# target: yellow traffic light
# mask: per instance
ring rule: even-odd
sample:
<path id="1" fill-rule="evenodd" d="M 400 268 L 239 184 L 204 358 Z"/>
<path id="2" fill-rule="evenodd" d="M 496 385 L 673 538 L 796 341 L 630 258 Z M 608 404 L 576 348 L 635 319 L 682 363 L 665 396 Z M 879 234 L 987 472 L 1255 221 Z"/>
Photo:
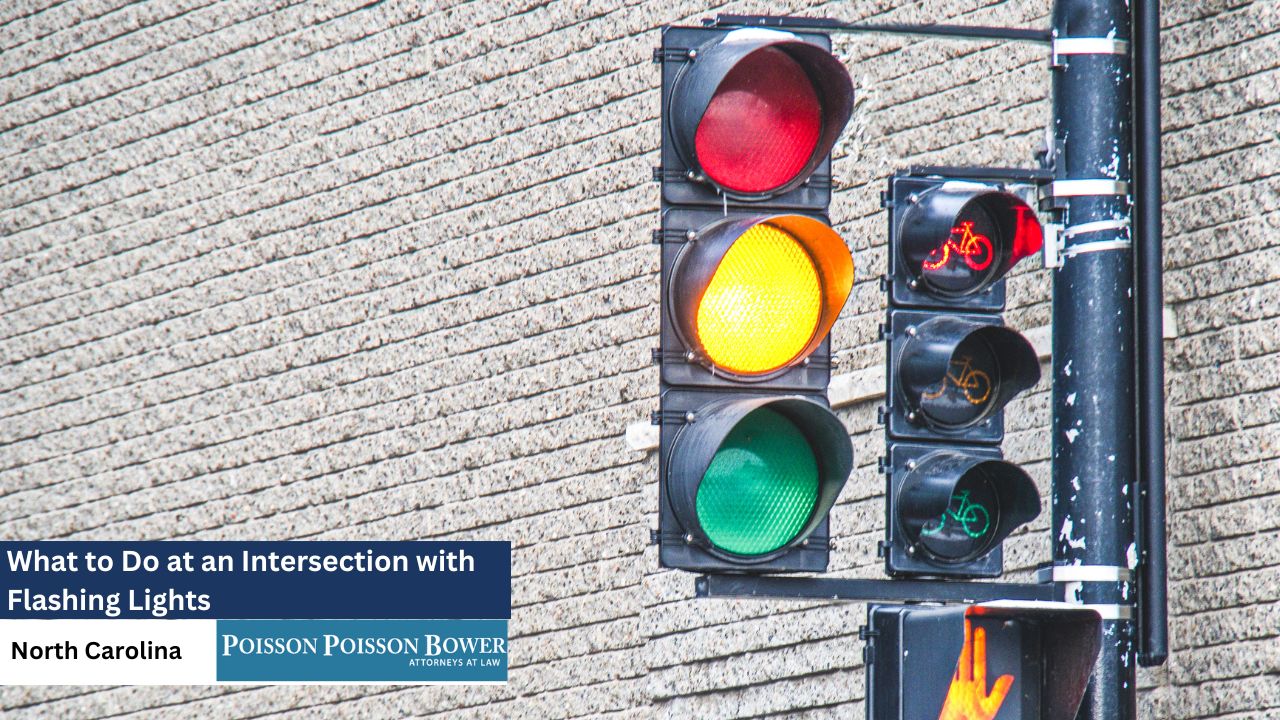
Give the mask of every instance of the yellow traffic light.
<path id="1" fill-rule="evenodd" d="M 698 303 L 695 324 L 697 337 L 711 362 L 720 367 L 742 374 L 766 373 L 789 364 L 808 346 L 815 333 L 821 315 L 822 297 L 819 275 L 808 253 L 791 235 L 770 224 L 758 224 L 746 231 L 725 255 Z"/>
<path id="2" fill-rule="evenodd" d="M 676 326 L 695 361 L 721 373 L 747 378 L 763 378 L 801 363 L 822 342 L 852 290 L 853 260 L 842 238 L 825 222 L 803 215 L 773 215 L 725 219 L 702 228 L 677 259 L 669 289 Z"/>

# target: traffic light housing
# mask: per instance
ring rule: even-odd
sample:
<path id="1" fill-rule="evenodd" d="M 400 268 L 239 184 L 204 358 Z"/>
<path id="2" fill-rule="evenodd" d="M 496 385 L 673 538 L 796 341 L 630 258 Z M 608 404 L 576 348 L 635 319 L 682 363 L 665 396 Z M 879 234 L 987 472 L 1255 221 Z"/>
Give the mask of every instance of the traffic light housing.
<path id="1" fill-rule="evenodd" d="M 679 344 L 701 370 L 680 378 L 687 384 L 706 382 L 705 373 L 726 378 L 729 382 L 762 380 L 777 376 L 810 358 L 829 332 L 852 287 L 853 262 L 845 243 L 826 223 L 802 214 L 735 214 L 727 218 L 703 217 L 699 229 L 686 230 L 685 241 L 673 259 L 667 300 Z"/>
<path id="2" fill-rule="evenodd" d="M 870 720 L 1074 720 L 1101 647 L 1101 622 L 1097 611 L 1063 603 L 998 602 L 966 606 L 871 605 L 862 635 L 867 642 L 864 652 L 867 681 L 866 717 Z"/>
<path id="3" fill-rule="evenodd" d="M 824 570 L 827 516 L 852 468 L 852 450 L 844 426 L 823 404 L 799 395 L 742 396 L 735 393 L 731 398 L 702 400 L 673 438 L 667 466 L 666 497 L 671 515 L 686 536 L 663 546 L 664 563 L 688 569 L 719 570 Z M 823 546 L 813 544 L 813 535 L 820 532 Z"/>
<path id="4" fill-rule="evenodd" d="M 980 180 L 956 176 L 965 169 L 939 169 L 940 175 L 928 168 L 897 173 L 889 180 L 888 204 L 892 242 L 889 260 L 889 289 L 891 304 L 900 307 L 970 309 L 987 312 L 1003 310 L 1005 300 L 1003 277 L 1019 260 L 1039 252 L 1043 244 L 1043 229 L 1029 203 L 1006 189 L 1006 183 L 992 179 L 982 168 Z"/>
<path id="5" fill-rule="evenodd" d="M 660 346 L 654 356 L 660 366 L 659 557 L 663 566 L 697 571 L 776 572 L 825 570 L 829 553 L 828 513 L 853 468 L 852 444 L 842 423 L 831 413 L 825 396 L 831 365 L 828 335 L 853 286 L 853 261 L 846 244 L 830 226 L 825 211 L 830 199 L 830 150 L 852 111 L 852 84 L 825 36 L 764 30 L 669 27 L 654 58 L 663 65 L 662 166 L 655 175 L 662 183 L 662 228 L 654 234 L 662 249 Z"/>
<path id="6" fill-rule="evenodd" d="M 765 201 L 781 207 L 826 208 L 830 193 L 830 151 L 853 111 L 853 88 L 848 73 L 830 51 L 830 40 L 826 35 L 751 28 L 728 29 L 667 26 L 663 32 L 663 46 L 654 55 L 663 64 L 663 125 L 662 175 L 664 200 L 670 204 L 719 206 L 725 200 L 742 202 Z"/>
<path id="7" fill-rule="evenodd" d="M 957 575 L 975 577 L 998 577 L 1002 572 L 1002 541 L 1015 529 L 1035 518 L 1040 512 L 1039 497 L 1032 479 L 1017 466 L 1004 461 L 997 447 L 952 448 L 925 443 L 890 442 L 887 459 L 893 517 L 887 528 L 887 561 L 896 575 Z"/>
<path id="8" fill-rule="evenodd" d="M 969 442 L 998 443 L 1002 437 L 1002 408 L 1016 395 L 1034 386 L 1040 377 L 1039 361 L 1034 349 L 1022 335 L 1004 327 L 998 316 L 969 313 L 941 313 L 929 310 L 891 309 L 887 325 L 891 367 L 895 370 L 893 393 L 888 399 L 886 420 L 891 437 L 930 440 L 953 439 Z"/>
<path id="9" fill-rule="evenodd" d="M 881 335 L 887 344 L 886 401 L 879 416 L 886 429 L 886 454 L 880 466 L 887 476 L 885 538 L 881 546 L 889 575 L 901 576 L 998 577 L 1003 571 L 1002 543 L 1011 531 L 1039 515 L 1040 501 L 1032 479 L 1018 467 L 1004 461 L 998 446 L 1003 438 L 1003 409 L 1012 398 L 1037 384 L 1041 374 L 1037 353 L 1022 335 L 1004 326 L 1001 316 L 1005 300 L 1004 276 L 1019 260 L 1040 251 L 1044 233 L 1029 204 L 1010 191 L 1011 180 L 996 178 L 991 171 L 933 170 L 925 169 L 901 172 L 890 178 L 885 200 L 889 213 L 889 271 L 883 280 L 889 307 Z"/>

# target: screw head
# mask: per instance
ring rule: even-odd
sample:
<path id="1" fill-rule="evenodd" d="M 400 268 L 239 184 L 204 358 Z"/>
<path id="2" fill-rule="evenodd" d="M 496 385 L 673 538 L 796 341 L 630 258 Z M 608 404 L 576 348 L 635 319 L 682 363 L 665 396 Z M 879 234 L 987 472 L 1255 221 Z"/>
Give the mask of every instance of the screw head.
<path id="1" fill-rule="evenodd" d="M 689 49 L 687 55 L 689 59 L 696 59 L 698 55 L 697 49 Z"/>
<path id="2" fill-rule="evenodd" d="M 684 537 L 684 541 L 688 544 L 694 544 L 694 536 L 691 534 L 686 534 Z"/>
<path id="3" fill-rule="evenodd" d="M 918 416 L 916 412 L 913 411 L 906 414 L 906 418 L 908 421 L 915 422 Z"/>
<path id="4" fill-rule="evenodd" d="M 698 355 L 692 351 L 687 351 L 685 355 L 685 360 L 692 362 L 696 360 Z"/>
<path id="5" fill-rule="evenodd" d="M 908 326 L 905 331 L 906 335 L 913 337 L 917 336 L 918 332 L 917 328 L 914 326 Z"/>
<path id="6" fill-rule="evenodd" d="M 913 204 L 918 203 L 920 199 L 919 194 L 913 193 L 908 197 L 908 201 Z"/>
<path id="7" fill-rule="evenodd" d="M 917 466 L 917 462 L 914 460 L 908 460 L 905 464 L 906 470 L 914 470 Z"/>
<path id="8" fill-rule="evenodd" d="M 686 240 L 691 242 L 697 240 L 697 234 L 696 230 L 691 229 L 687 230 L 685 234 Z"/>
<path id="9" fill-rule="evenodd" d="M 906 548 L 907 554 L 911 556 L 916 556 L 917 550 L 915 545 L 911 545 Z"/>
<path id="10" fill-rule="evenodd" d="M 919 280 L 911 279 L 908 284 L 909 287 L 914 290 L 919 288 Z"/>
<path id="11" fill-rule="evenodd" d="M 686 423 L 693 423 L 696 419 L 696 415 L 694 412 L 690 411 L 684 415 Z"/>

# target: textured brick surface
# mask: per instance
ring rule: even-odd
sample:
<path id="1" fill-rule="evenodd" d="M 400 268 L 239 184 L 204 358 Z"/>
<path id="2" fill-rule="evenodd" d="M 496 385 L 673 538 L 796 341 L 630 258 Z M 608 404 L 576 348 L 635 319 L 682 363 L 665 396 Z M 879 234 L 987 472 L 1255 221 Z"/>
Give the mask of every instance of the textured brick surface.
<path id="1" fill-rule="evenodd" d="M 658 71 L 647 61 L 661 25 L 728 11 L 807 12 L 855 19 L 1044 26 L 1048 0 L 694 2 L 690 0 L 441 0 L 437 2 L 14 0 L 0 6 L 0 539 L 507 538 L 514 544 L 511 680 L 507 687 L 1 688 L 5 714 L 47 718 L 164 717 L 861 717 L 861 605 L 694 601 L 690 575 L 659 570 L 648 536 L 656 507 L 655 458 L 627 450 L 622 431 L 654 408 L 657 378 L 647 359 L 657 326 L 656 189 L 647 179 L 658 148 Z M 1176 0 L 1165 4 L 1166 296 L 1181 334 L 1167 343 L 1172 654 L 1167 666 L 1139 674 L 1144 718 L 1280 718 L 1280 123 L 1280 1 Z M 886 259 L 878 194 L 885 174 L 904 164 L 1028 164 L 1050 115 L 1045 58 L 1039 48 L 867 36 L 836 40 L 857 84 L 857 112 L 836 150 L 833 219 L 855 254 L 858 283 L 832 338 L 847 370 L 883 362 L 875 336 L 884 302 L 873 281 Z M 874 465 L 882 444 L 872 402 L 839 411 L 854 440 L 857 469 L 833 513 L 835 573 L 875 578 L 883 501 Z M 1045 382 L 1011 405 L 1005 449 L 1048 492 L 1049 385 Z M 1008 322 L 1024 330 L 1051 322 L 1044 272 L 1025 266 L 1010 278 Z M 1045 516 L 1006 543 L 1012 579 L 1049 556 Z"/>

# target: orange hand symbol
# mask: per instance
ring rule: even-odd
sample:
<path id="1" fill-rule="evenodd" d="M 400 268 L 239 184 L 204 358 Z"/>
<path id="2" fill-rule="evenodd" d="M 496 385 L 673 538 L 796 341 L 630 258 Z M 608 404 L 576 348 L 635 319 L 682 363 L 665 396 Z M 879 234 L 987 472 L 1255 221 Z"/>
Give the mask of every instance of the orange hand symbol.
<path id="1" fill-rule="evenodd" d="M 993 720 L 998 712 L 1012 685 L 1015 677 L 1006 674 L 999 677 L 988 695 L 986 691 L 986 673 L 987 667 L 985 630 L 980 627 L 974 630 L 966 617 L 965 624 L 965 642 L 958 662 L 958 666 L 938 720 Z"/>

